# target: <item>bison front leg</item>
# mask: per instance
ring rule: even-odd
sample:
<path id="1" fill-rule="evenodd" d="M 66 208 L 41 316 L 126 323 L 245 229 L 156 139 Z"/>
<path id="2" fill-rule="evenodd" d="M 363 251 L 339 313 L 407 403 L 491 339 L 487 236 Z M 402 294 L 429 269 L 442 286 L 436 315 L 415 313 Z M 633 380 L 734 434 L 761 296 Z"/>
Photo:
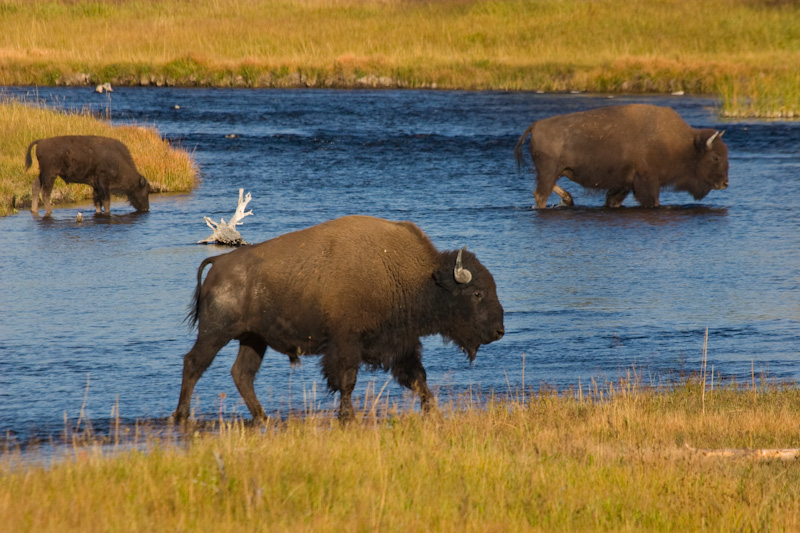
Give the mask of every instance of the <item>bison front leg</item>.
<path id="1" fill-rule="evenodd" d="M 343 424 L 352 420 L 355 414 L 352 402 L 352 393 L 356 385 L 358 369 L 360 365 L 360 351 L 355 343 L 349 342 L 332 342 L 328 352 L 322 356 L 322 371 L 327 381 L 330 391 L 340 391 L 340 403 L 338 417 Z"/>
<path id="2" fill-rule="evenodd" d="M 352 393 L 355 387 L 357 379 L 357 369 L 349 369 L 344 371 L 342 377 L 342 384 L 340 389 L 340 403 L 338 415 L 340 421 L 345 424 L 353 420 L 355 416 L 355 413 L 352 402 Z"/>
<path id="3" fill-rule="evenodd" d="M 93 191 L 93 203 L 96 210 L 96 214 L 100 215 L 102 211 L 102 207 L 103 199 L 102 192 L 96 188 Z"/>
<path id="4" fill-rule="evenodd" d="M 607 192 L 605 206 L 611 208 L 616 208 L 620 207 L 625 199 L 629 193 L 631 189 L 627 186 L 621 186 L 623 187 L 613 188 Z"/>
<path id="5" fill-rule="evenodd" d="M 104 208 L 106 215 L 110 215 L 110 191 L 108 188 L 101 185 L 94 186 L 93 194 L 93 198 L 96 211 L 96 214 L 101 214 Z"/>
<path id="6" fill-rule="evenodd" d="M 660 189 L 658 181 L 645 175 L 637 174 L 634 179 L 633 190 L 635 198 L 642 207 L 657 207 L 660 205 L 659 200 L 659 195 Z"/>
<path id="7" fill-rule="evenodd" d="M 422 411 L 429 412 L 436 409 L 436 405 L 435 399 L 427 384 L 427 379 L 426 372 L 421 361 L 421 344 L 418 340 L 416 345 L 401 358 L 395 361 L 392 366 L 392 374 L 399 384 L 411 390 L 419 396 Z"/>
<path id="8" fill-rule="evenodd" d="M 236 360 L 231 370 L 232 377 L 254 420 L 265 420 L 267 417 L 255 393 L 254 386 L 254 380 L 257 372 L 263 360 L 267 345 L 263 338 L 257 337 L 248 337 L 240 340 L 240 349 Z"/>

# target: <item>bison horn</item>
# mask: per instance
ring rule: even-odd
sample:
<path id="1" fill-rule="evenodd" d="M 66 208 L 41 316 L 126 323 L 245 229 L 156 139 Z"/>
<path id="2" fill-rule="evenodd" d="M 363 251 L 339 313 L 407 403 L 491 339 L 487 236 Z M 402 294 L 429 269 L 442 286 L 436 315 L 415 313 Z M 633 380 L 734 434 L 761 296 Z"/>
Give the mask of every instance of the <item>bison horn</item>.
<path id="1" fill-rule="evenodd" d="M 712 145 L 715 139 L 722 134 L 718 131 L 714 131 L 716 132 L 707 140 L 706 146 L 708 150 L 712 150 Z"/>
<path id="2" fill-rule="evenodd" d="M 462 257 L 463 251 L 467 248 L 465 247 L 458 251 L 454 271 L 454 276 L 457 283 L 466 284 L 470 282 L 472 278 L 471 272 L 463 267 L 462 262 Z"/>

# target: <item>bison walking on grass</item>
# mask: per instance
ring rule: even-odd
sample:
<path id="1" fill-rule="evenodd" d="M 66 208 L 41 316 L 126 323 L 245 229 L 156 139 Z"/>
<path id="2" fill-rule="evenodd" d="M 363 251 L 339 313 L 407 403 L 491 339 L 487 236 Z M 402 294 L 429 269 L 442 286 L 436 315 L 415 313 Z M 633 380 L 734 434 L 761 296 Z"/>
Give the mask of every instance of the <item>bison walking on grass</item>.
<path id="1" fill-rule="evenodd" d="M 339 419 L 346 420 L 354 416 L 351 398 L 360 366 L 390 370 L 396 380 L 419 395 L 423 410 L 435 406 L 422 363 L 420 336 L 439 334 L 456 344 L 473 360 L 480 346 L 498 340 L 504 335 L 503 313 L 492 274 L 467 250 L 439 252 L 424 233 L 412 222 L 395 222 L 364 216 L 347 216 L 202 261 L 198 270 L 196 293 L 189 318 L 198 331 L 196 342 L 185 356 L 179 402 L 173 418 L 188 418 L 193 389 L 220 349 L 233 339 L 239 340 L 239 352 L 230 373 L 253 418 L 262 420 L 266 415 L 255 394 L 253 381 L 268 347 L 287 355 L 293 364 L 303 355 L 322 354 L 321 369 L 331 391 L 340 393 Z M 202 272 L 208 264 L 213 265 L 201 284 Z"/>
<path id="2" fill-rule="evenodd" d="M 620 207 L 630 191 L 642 207 L 658 207 L 660 188 L 669 187 L 692 194 L 699 201 L 713 189 L 725 189 L 728 185 L 728 150 L 718 130 L 692 128 L 671 108 L 638 104 L 602 108 L 543 119 L 530 125 L 518 140 L 514 151 L 519 164 L 522 160 L 522 146 L 530 133 L 530 149 L 537 176 L 537 185 L 534 193 L 536 208 L 544 208 L 551 192 L 556 192 L 567 205 L 572 205 L 572 197 L 555 183 L 563 175 L 586 188 L 606 190 L 606 207 Z"/>
<path id="3" fill-rule="evenodd" d="M 34 179 L 32 186 L 32 202 L 31 211 L 38 215 L 39 193 L 41 189 L 46 215 L 50 215 L 52 211 L 50 198 L 56 177 L 60 176 L 66 183 L 80 183 L 92 186 L 94 204 L 98 215 L 103 208 L 106 214 L 110 214 L 110 201 L 111 193 L 125 195 L 132 206 L 138 211 L 149 211 L 149 198 L 150 186 L 148 182 L 138 171 L 127 147 L 120 140 L 99 136 L 60 136 L 33 141 L 29 146 L 25 158 L 26 170 L 32 165 L 32 148 L 37 145 L 36 154 L 40 169 L 38 178 Z"/>

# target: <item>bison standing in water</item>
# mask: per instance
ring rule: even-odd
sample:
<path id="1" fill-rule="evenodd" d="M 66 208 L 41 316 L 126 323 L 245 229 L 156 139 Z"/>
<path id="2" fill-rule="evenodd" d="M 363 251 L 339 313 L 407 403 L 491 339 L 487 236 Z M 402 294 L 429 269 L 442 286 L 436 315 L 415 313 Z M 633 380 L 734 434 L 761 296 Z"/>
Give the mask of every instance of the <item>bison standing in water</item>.
<path id="1" fill-rule="evenodd" d="M 253 382 L 268 346 L 287 355 L 293 364 L 302 355 L 322 354 L 321 369 L 331 391 L 340 393 L 339 419 L 346 420 L 354 416 L 351 398 L 360 365 L 390 370 L 397 381 L 419 395 L 423 409 L 431 409 L 435 404 L 421 360 L 421 336 L 439 334 L 458 345 L 472 361 L 481 345 L 500 339 L 504 335 L 503 314 L 492 275 L 473 254 L 464 250 L 439 252 L 424 233 L 412 222 L 395 222 L 364 216 L 347 216 L 205 260 L 200 264 L 193 308 L 189 317 L 198 330 L 196 342 L 184 358 L 182 385 L 175 419 L 188 418 L 193 388 L 221 348 L 234 338 L 241 344 L 231 374 L 253 418 L 262 420 L 266 415 L 255 394 Z M 201 284 L 203 268 L 213 265 Z"/>
<path id="2" fill-rule="evenodd" d="M 103 207 L 106 214 L 110 214 L 110 193 L 126 195 L 129 202 L 138 211 L 149 211 L 149 198 L 150 186 L 147 180 L 138 172 L 128 148 L 120 141 L 112 138 L 97 136 L 59 136 L 33 141 L 28 148 L 25 161 L 26 171 L 32 164 L 31 154 L 33 147 L 38 144 L 36 154 L 40 170 L 38 178 L 34 179 L 32 186 L 32 213 L 38 214 L 39 193 L 41 189 L 46 215 L 50 215 L 52 211 L 50 199 L 55 180 L 59 176 L 67 183 L 79 183 L 92 185 L 94 204 L 99 215 Z"/>
<path id="3" fill-rule="evenodd" d="M 586 188 L 606 190 L 606 207 L 619 207 L 631 190 L 641 207 L 659 207 L 659 192 L 662 187 L 672 187 L 676 190 L 689 192 L 699 201 L 713 189 L 725 189 L 728 185 L 728 150 L 718 130 L 692 128 L 671 108 L 638 104 L 602 108 L 544 119 L 531 124 L 518 140 L 514 150 L 519 164 L 522 159 L 522 147 L 527 136 L 531 135 L 530 149 L 538 180 L 534 195 L 537 208 L 544 208 L 551 192 L 556 192 L 567 205 L 572 205 L 572 197 L 555 183 L 563 175 Z"/>

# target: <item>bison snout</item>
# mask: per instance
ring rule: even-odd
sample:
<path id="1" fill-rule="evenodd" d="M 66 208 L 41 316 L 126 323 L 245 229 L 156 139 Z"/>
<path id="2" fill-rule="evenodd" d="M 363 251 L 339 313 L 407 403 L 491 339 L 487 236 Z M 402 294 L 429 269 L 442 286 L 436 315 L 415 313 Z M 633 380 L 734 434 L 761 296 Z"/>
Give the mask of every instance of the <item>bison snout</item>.
<path id="1" fill-rule="evenodd" d="M 495 332 L 494 337 L 494 341 L 500 340 L 504 335 L 505 331 L 503 326 L 500 326 Z"/>

